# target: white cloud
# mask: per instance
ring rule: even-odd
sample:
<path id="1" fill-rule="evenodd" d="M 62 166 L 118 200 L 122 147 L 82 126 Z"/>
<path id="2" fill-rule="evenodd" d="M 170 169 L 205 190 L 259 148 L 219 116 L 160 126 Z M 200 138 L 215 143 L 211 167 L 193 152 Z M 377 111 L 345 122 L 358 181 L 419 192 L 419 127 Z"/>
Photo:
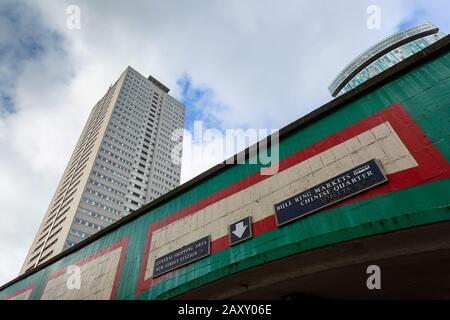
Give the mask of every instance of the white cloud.
<path id="1" fill-rule="evenodd" d="M 430 5 L 430 1 L 416 1 L 413 7 L 410 1 L 292 1 L 125 1 L 58 1 L 40 0 L 26 3 L 20 12 L 25 26 L 16 30 L 0 27 L 0 47 L 21 46 L 15 39 L 40 31 L 47 35 L 42 44 L 46 50 L 40 56 L 23 60 L 19 69 L 8 69 L 13 63 L 14 56 L 1 63 L 0 71 L 10 82 L 9 93 L 14 95 L 17 112 L 0 119 L 0 202 L 3 206 L 0 216 L 0 284 L 16 276 L 90 110 L 128 64 L 145 75 L 151 74 L 170 87 L 176 98 L 181 94 L 176 82 L 185 74 L 189 75 L 194 86 L 210 88 L 221 107 L 205 111 L 216 118 L 222 128 L 247 127 L 279 128 L 303 115 L 330 99 L 327 86 L 338 71 L 355 56 L 374 42 L 396 31 L 397 25 L 412 14 L 418 6 L 427 7 L 427 15 L 445 22 L 445 1 L 437 1 L 437 5 Z M 377 32 L 366 29 L 366 7 L 373 3 L 379 4 L 382 9 L 382 29 Z M 81 30 L 66 29 L 66 8 L 70 3 L 81 7 Z M 202 168 L 183 169 L 183 179 L 194 177 Z M 56 46 L 54 42 L 54 31 L 62 37 Z M 0 16 L 0 26 L 6 25 L 5 17 Z"/>

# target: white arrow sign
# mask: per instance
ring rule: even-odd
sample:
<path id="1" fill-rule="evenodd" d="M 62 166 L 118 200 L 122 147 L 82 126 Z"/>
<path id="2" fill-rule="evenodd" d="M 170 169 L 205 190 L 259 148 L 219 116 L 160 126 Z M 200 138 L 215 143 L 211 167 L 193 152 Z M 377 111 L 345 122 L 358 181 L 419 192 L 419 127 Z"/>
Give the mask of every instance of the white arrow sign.
<path id="1" fill-rule="evenodd" d="M 241 238 L 246 230 L 248 226 L 244 226 L 244 222 L 242 221 L 237 224 L 236 225 L 236 230 L 231 232 L 239 238 Z"/>

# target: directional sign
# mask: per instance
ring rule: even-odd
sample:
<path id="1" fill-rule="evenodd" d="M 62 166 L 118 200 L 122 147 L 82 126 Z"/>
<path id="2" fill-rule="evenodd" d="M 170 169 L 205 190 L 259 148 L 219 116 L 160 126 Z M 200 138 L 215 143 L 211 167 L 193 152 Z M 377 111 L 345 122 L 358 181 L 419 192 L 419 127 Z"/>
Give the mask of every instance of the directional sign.
<path id="1" fill-rule="evenodd" d="M 153 278 L 157 277 L 168 272 L 193 262 L 210 255 L 210 235 L 199 240 L 184 246 L 183 247 L 163 256 L 156 259 L 155 260 L 153 272 Z"/>
<path id="2" fill-rule="evenodd" d="M 242 242 L 252 237 L 252 229 L 251 225 L 252 221 L 250 216 L 246 218 L 230 225 L 230 245 L 234 245 Z"/>
<path id="3" fill-rule="evenodd" d="M 343 200 L 362 192 L 375 187 L 383 183 L 387 182 L 387 178 L 384 173 L 381 166 L 377 160 L 373 159 L 352 169 L 294 196 L 275 205 L 275 209 L 277 224 L 279 226 L 283 225 L 312 213 Z"/>

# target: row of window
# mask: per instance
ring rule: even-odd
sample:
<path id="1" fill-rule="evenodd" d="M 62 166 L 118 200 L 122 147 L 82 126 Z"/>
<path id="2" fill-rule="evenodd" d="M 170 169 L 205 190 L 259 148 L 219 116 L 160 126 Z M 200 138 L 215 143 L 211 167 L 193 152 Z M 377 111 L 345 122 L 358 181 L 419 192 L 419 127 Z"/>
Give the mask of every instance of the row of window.
<path id="1" fill-rule="evenodd" d="M 86 238 L 90 236 L 90 234 L 84 232 L 71 228 L 69 232 L 69 233 L 73 235 L 84 239 L 85 238 Z"/>
<path id="2" fill-rule="evenodd" d="M 163 150 L 167 152 L 169 153 L 167 154 L 171 154 L 171 153 L 173 149 L 177 144 L 175 141 L 171 141 L 171 139 L 166 137 L 165 136 L 165 141 L 160 139 L 160 141 L 162 142 L 158 143 L 158 148 L 159 150 Z M 165 144 L 162 144 L 163 143 Z"/>
<path id="3" fill-rule="evenodd" d="M 122 197 L 125 195 L 124 193 L 109 186 L 99 182 L 93 179 L 89 179 L 89 183 L 117 195 L 121 197 Z"/>
<path id="4" fill-rule="evenodd" d="M 116 118 L 117 117 L 111 117 L 111 121 L 123 126 L 124 127 L 130 129 L 134 128 L 132 127 L 134 126 L 131 126 L 127 123 L 121 120 Z M 141 127 L 139 124 L 138 128 L 140 129 Z"/>
<path id="5" fill-rule="evenodd" d="M 114 184 L 120 187 L 125 188 L 127 187 L 127 184 L 121 183 L 121 182 L 110 177 L 99 172 L 94 170 L 93 172 L 94 176 L 98 177 L 104 180 Z"/>
<path id="6" fill-rule="evenodd" d="M 65 245 L 63 245 L 67 248 L 70 248 L 76 245 L 77 244 L 71 241 L 67 240 L 65 241 Z"/>
<path id="7" fill-rule="evenodd" d="M 136 146 L 137 145 L 135 141 L 138 139 L 137 137 L 133 140 L 128 138 L 128 137 L 121 134 L 110 128 L 108 128 L 107 131 L 108 132 L 113 136 L 117 137 L 130 144 L 134 146 Z"/>
<path id="8" fill-rule="evenodd" d="M 134 172 L 139 174 L 145 177 L 149 177 L 149 176 L 148 172 L 145 172 L 141 170 L 138 168 L 134 168 Z"/>
<path id="9" fill-rule="evenodd" d="M 146 104 L 150 102 L 150 98 L 151 94 L 150 90 L 146 90 L 136 84 L 135 83 L 132 87 L 129 83 L 125 83 L 121 93 L 122 94 L 126 97 L 129 97 L 133 99 L 137 102 L 141 104 Z"/>
<path id="10" fill-rule="evenodd" d="M 142 106 L 131 101 L 121 96 L 119 96 L 118 103 L 118 105 L 128 109 L 133 109 L 137 110 L 143 114 L 143 115 L 148 113 L 148 106 L 142 107 Z M 155 109 L 150 109 L 153 110 Z"/>
<path id="11" fill-rule="evenodd" d="M 182 107 L 173 107 L 173 105 L 171 104 L 166 103 L 165 105 L 164 112 L 166 115 L 170 116 L 170 118 L 174 120 L 178 120 L 179 122 L 183 121 L 183 111 Z"/>
<path id="12" fill-rule="evenodd" d="M 137 149 L 133 148 L 130 146 L 115 138 L 107 134 L 105 134 L 105 138 L 112 142 L 117 144 L 126 149 L 132 152 L 135 152 L 136 150 Z"/>
<path id="13" fill-rule="evenodd" d="M 111 122 L 110 125 L 111 126 L 121 132 L 126 134 L 128 136 L 132 136 L 136 138 L 136 136 L 133 136 L 130 129 L 129 128 L 125 128 L 115 123 Z M 134 130 L 135 129 L 131 130 L 136 134 L 138 134 L 141 132 L 138 130 Z"/>
<path id="14" fill-rule="evenodd" d="M 130 158 L 131 160 L 133 157 L 133 155 L 114 145 L 106 141 L 103 141 L 103 145 L 115 151 L 120 153 L 121 154 Z"/>
<path id="15" fill-rule="evenodd" d="M 178 177 L 172 175 L 167 173 L 168 172 L 163 171 L 159 169 L 155 168 L 154 171 L 160 175 L 174 181 L 174 182 L 178 183 L 179 181 Z"/>
<path id="16" fill-rule="evenodd" d="M 120 112 L 119 111 L 117 106 L 112 115 L 112 118 L 120 121 L 128 128 L 141 128 L 141 125 L 132 120 L 125 116 Z"/>
<path id="17" fill-rule="evenodd" d="M 157 187 L 160 190 L 166 191 L 166 192 L 171 190 L 165 186 L 162 185 L 158 183 L 153 180 L 152 182 L 153 186 Z"/>
<path id="18" fill-rule="evenodd" d="M 136 80 L 132 79 L 134 78 L 126 78 L 126 80 L 124 83 L 124 91 L 130 93 L 132 93 L 136 95 L 135 99 L 141 103 L 145 103 L 149 101 L 149 98 L 152 94 L 152 90 L 149 84 L 145 83 L 148 81 Z"/>
<path id="19" fill-rule="evenodd" d="M 92 217 L 109 223 L 113 223 L 117 221 L 117 220 L 103 215 L 92 211 L 81 207 L 80 208 L 79 206 L 78 211 Z"/>
<path id="20" fill-rule="evenodd" d="M 156 157 L 157 160 L 155 166 L 159 167 L 177 176 L 181 175 L 180 174 L 179 166 L 175 165 L 173 162 L 169 161 L 165 158 L 162 157 L 158 155 Z M 172 169 L 173 167 L 178 168 L 178 170 L 174 170 Z M 164 165 L 165 164 L 169 164 L 170 166 L 171 167 Z"/>
<path id="21" fill-rule="evenodd" d="M 115 108 L 116 115 L 117 114 L 119 114 L 128 119 L 127 117 L 133 118 L 138 121 L 141 122 L 145 117 L 145 115 L 133 109 L 135 108 L 128 106 L 122 103 L 118 103 L 118 104 Z"/>
<path id="22" fill-rule="evenodd" d="M 98 168 L 112 174 L 113 175 L 121 178 L 125 180 L 128 180 L 128 177 L 107 167 L 97 163 L 96 166 Z"/>
<path id="23" fill-rule="evenodd" d="M 178 164 L 172 161 L 172 157 L 163 156 L 159 156 L 159 155 L 155 158 L 159 159 L 161 164 L 164 164 L 170 167 L 171 168 L 175 168 L 177 171 L 174 173 L 179 174 L 180 169 L 180 164 Z M 180 151 L 179 147 L 176 147 L 176 151 L 180 152 Z"/>
<path id="24" fill-rule="evenodd" d="M 93 206 L 97 207 L 101 209 L 115 214 L 118 215 L 120 214 L 120 211 L 116 209 L 112 208 L 101 203 L 90 199 L 86 197 L 82 197 L 82 202 L 86 203 Z"/>
<path id="25" fill-rule="evenodd" d="M 143 191 L 144 192 L 148 191 L 147 190 L 147 189 L 140 185 L 133 183 L 132 182 L 131 187 L 133 187 Z"/>
<path id="26" fill-rule="evenodd" d="M 170 152 L 170 154 L 160 149 L 167 149 L 163 147 L 161 147 L 158 149 L 158 153 L 156 157 L 158 159 L 160 159 L 165 162 L 172 162 L 172 155 L 171 157 L 172 150 L 176 149 L 175 148 L 175 146 Z M 161 146 L 160 144 L 157 146 Z"/>
<path id="27" fill-rule="evenodd" d="M 163 193 L 157 190 L 153 189 L 152 188 L 152 192 L 155 196 L 155 198 L 159 197 L 163 195 Z"/>
<path id="28" fill-rule="evenodd" d="M 173 132 L 177 129 L 179 129 L 175 126 L 171 126 L 171 128 L 166 128 L 168 127 L 163 125 L 160 130 L 161 134 L 164 134 L 164 138 L 169 141 L 174 141 L 172 140 Z M 179 128 L 181 128 L 180 126 Z"/>
<path id="29" fill-rule="evenodd" d="M 165 179 L 157 175 L 153 175 L 153 178 L 159 181 L 164 183 L 166 187 L 164 188 L 167 190 L 171 190 L 168 188 L 167 187 L 171 187 L 172 188 L 176 187 L 176 185 Z"/>
<path id="30" fill-rule="evenodd" d="M 100 152 L 109 156 L 127 165 L 131 166 L 133 163 L 131 161 L 127 160 L 124 158 L 111 151 L 107 150 L 103 148 L 100 148 Z"/>
<path id="31" fill-rule="evenodd" d="M 102 161 L 112 166 L 125 172 L 130 173 L 130 170 L 127 168 L 121 165 L 120 165 L 114 161 L 111 160 L 107 158 L 100 155 L 99 156 L 98 154 L 97 159 Z"/>
<path id="32" fill-rule="evenodd" d="M 82 225 L 89 228 L 94 229 L 98 231 L 100 231 L 102 228 L 103 227 L 94 223 L 92 223 L 88 221 L 81 219 L 75 217 L 74 222 L 80 225 Z"/>
<path id="33" fill-rule="evenodd" d="M 114 198 L 103 194 L 99 192 L 89 188 L 86 188 L 85 191 L 86 193 L 94 195 L 99 198 L 101 199 L 120 206 L 124 203 Z"/>

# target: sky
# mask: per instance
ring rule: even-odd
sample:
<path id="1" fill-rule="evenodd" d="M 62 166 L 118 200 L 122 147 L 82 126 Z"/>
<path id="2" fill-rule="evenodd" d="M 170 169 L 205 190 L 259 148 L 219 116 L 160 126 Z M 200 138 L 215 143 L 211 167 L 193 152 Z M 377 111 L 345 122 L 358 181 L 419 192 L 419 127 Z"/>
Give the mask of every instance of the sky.
<path id="1" fill-rule="evenodd" d="M 151 74 L 171 89 L 170 94 L 185 104 L 187 110 L 185 128 L 192 130 L 194 121 L 201 120 L 207 128 L 227 129 L 232 128 L 257 128 L 278 129 L 319 107 L 331 99 L 327 87 L 337 73 L 357 55 L 376 42 L 400 30 L 424 22 L 432 22 L 447 34 L 450 29 L 448 15 L 450 4 L 448 0 L 349 0 L 341 1 L 319 0 L 226 0 L 102 1 L 0 0 L 0 204 L 0 285 L 16 277 L 91 109 L 126 67 L 130 66 L 146 76 Z M 187 181 L 223 159 L 219 157 L 193 166 L 183 159 L 182 182 Z M 367 8 L 372 5 L 379 6 L 381 15 L 380 29 L 369 29 Z M 79 9 L 79 25 L 71 24 L 74 13 L 72 5 Z"/>

